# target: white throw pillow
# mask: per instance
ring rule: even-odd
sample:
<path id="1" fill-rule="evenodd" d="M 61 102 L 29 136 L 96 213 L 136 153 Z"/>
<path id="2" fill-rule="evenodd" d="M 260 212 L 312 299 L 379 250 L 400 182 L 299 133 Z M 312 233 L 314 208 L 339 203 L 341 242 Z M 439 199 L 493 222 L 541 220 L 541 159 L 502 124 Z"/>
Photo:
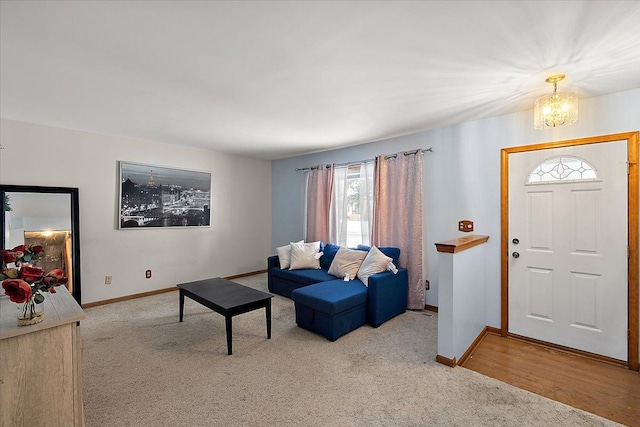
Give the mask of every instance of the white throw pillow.
<path id="1" fill-rule="evenodd" d="M 291 248 L 291 255 L 290 270 L 303 269 L 320 269 L 320 254 L 319 250 L 320 246 L 320 242 L 302 243 L 304 242 L 291 242 L 290 246 Z"/>
<path id="2" fill-rule="evenodd" d="M 318 253 L 320 250 L 320 246 L 321 242 L 320 241 L 316 241 L 314 242 L 309 242 L 305 243 L 304 242 L 305 246 L 314 248 Z"/>
<path id="3" fill-rule="evenodd" d="M 358 271 L 367 253 L 366 251 L 349 249 L 341 247 L 336 254 L 330 266 L 328 273 L 340 278 L 345 278 L 345 280 L 351 280 L 355 279 Z"/>
<path id="4" fill-rule="evenodd" d="M 368 278 L 372 275 L 385 271 L 392 261 L 392 258 L 385 255 L 376 247 L 372 246 L 366 256 L 357 273 L 357 277 L 368 287 Z"/>
<path id="5" fill-rule="evenodd" d="M 276 248 L 277 254 L 279 260 L 280 268 L 285 269 L 289 268 L 290 264 L 291 250 L 291 245 L 290 244 Z M 303 243 L 303 240 L 302 240 L 296 243 Z"/>

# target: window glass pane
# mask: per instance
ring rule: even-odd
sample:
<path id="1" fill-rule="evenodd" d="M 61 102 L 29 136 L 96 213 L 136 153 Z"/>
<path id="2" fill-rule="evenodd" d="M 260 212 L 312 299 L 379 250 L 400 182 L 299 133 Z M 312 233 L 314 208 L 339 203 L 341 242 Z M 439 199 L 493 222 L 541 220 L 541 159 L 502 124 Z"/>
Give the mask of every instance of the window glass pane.
<path id="1" fill-rule="evenodd" d="M 359 165 L 355 168 L 350 167 L 347 177 L 347 246 L 354 247 L 362 243 L 360 201 L 360 168 Z"/>
<path id="2" fill-rule="evenodd" d="M 563 156 L 556 157 L 546 160 L 534 168 L 527 180 L 528 184 L 559 182 L 571 182 L 589 180 L 594 180 L 598 179 L 597 171 L 586 161 L 576 157 Z"/>
<path id="3" fill-rule="evenodd" d="M 336 168 L 335 175 L 333 200 L 335 202 L 331 210 L 331 231 L 333 243 L 343 246 L 354 247 L 360 244 L 370 245 L 370 226 L 373 204 L 373 163 L 369 164 L 358 164 L 343 168 Z"/>

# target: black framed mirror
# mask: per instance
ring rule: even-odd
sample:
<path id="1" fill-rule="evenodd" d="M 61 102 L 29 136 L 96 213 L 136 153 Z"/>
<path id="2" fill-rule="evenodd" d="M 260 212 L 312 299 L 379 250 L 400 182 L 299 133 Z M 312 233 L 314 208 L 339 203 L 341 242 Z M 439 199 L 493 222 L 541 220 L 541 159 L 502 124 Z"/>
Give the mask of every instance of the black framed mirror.
<path id="1" fill-rule="evenodd" d="M 2 249 L 10 249 L 23 244 L 43 245 L 47 257 L 39 262 L 40 266 L 48 271 L 54 268 L 60 268 L 65 271 L 69 280 L 66 286 L 77 302 L 81 304 L 79 216 L 78 188 L 11 185 L 0 185 L 0 196 L 3 201 L 3 211 L 0 217 L 2 234 Z"/>

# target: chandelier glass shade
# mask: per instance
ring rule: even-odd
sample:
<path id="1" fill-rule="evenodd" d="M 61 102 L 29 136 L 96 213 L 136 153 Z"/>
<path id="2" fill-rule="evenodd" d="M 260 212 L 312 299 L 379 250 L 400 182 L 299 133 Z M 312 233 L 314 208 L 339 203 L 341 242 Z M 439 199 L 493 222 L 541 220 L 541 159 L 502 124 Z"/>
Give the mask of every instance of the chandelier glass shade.
<path id="1" fill-rule="evenodd" d="M 536 99 L 534 107 L 534 125 L 535 129 L 545 129 L 572 124 L 578 120 L 578 98 L 576 92 L 557 92 L 557 84 L 560 80 L 564 79 L 565 75 L 561 74 L 547 78 L 545 81 L 554 85 L 554 90 L 552 94 L 540 97 Z"/>

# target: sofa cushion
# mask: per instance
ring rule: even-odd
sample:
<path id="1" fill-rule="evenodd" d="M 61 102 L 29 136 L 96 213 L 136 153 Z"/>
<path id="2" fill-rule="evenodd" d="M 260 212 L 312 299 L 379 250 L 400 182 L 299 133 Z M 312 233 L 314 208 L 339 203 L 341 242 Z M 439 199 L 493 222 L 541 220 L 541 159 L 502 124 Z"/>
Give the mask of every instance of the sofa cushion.
<path id="1" fill-rule="evenodd" d="M 376 247 L 372 246 L 361 265 L 357 273 L 357 277 L 362 281 L 365 286 L 368 286 L 368 278 L 372 275 L 385 271 L 390 263 L 392 262 L 392 258 L 385 255 Z"/>
<path id="2" fill-rule="evenodd" d="M 320 265 L 322 269 L 329 270 L 329 269 L 334 258 L 340 248 L 340 246 L 333 244 L 329 243 L 324 246 L 323 250 L 323 254 L 320 260 Z"/>
<path id="3" fill-rule="evenodd" d="M 278 268 L 273 268 L 270 270 L 272 277 L 275 277 L 284 279 L 304 285 L 309 285 L 321 282 L 334 280 L 337 278 L 329 274 L 326 270 L 320 269 L 287 270 Z"/>
<path id="4" fill-rule="evenodd" d="M 348 278 L 348 280 L 352 280 L 356 278 L 358 270 L 367 254 L 365 251 L 341 247 L 335 256 L 328 271 L 328 273 L 340 278 Z"/>
<path id="5" fill-rule="evenodd" d="M 358 280 L 346 282 L 342 280 L 334 280 L 325 282 L 299 288 L 292 292 L 292 298 L 295 303 L 332 315 L 339 313 L 365 303 L 367 298 L 367 288 Z"/>
<path id="6" fill-rule="evenodd" d="M 320 241 L 308 243 L 294 242 L 290 242 L 291 250 L 290 270 L 303 269 L 320 269 L 320 264 L 319 260 L 322 254 L 320 252 Z"/>
<path id="7" fill-rule="evenodd" d="M 400 249 L 396 247 L 378 247 L 379 250 L 385 255 L 392 258 L 392 262 L 397 266 L 399 266 Z M 364 245 L 358 245 L 356 249 L 362 250 L 369 251 L 371 247 Z"/>

